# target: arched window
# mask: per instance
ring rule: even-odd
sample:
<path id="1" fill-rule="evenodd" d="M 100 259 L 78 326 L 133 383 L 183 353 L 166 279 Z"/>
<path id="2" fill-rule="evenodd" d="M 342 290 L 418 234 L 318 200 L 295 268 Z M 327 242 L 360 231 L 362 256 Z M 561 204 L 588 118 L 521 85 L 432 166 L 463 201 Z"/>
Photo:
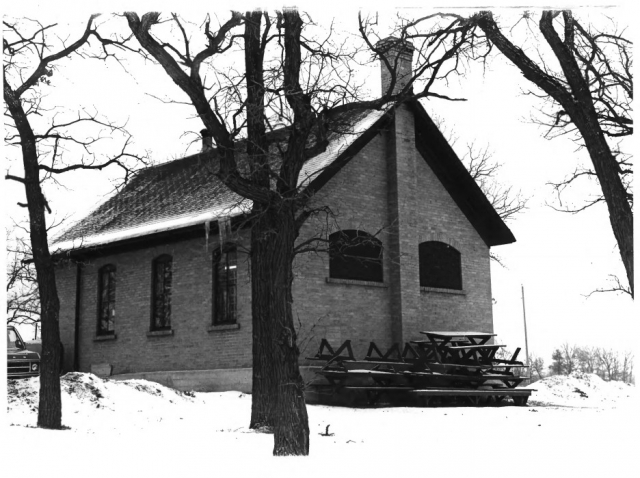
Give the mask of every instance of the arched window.
<path id="1" fill-rule="evenodd" d="M 171 328 L 171 301 L 172 279 L 172 257 L 169 255 L 162 255 L 153 260 L 152 310 L 151 325 L 151 330 L 166 330 Z"/>
<path id="2" fill-rule="evenodd" d="M 222 252 L 216 251 L 213 256 L 213 320 L 213 325 L 232 324 L 236 323 L 237 319 L 237 254 L 236 247 L 230 245 L 222 248 Z"/>
<path id="3" fill-rule="evenodd" d="M 108 264 L 99 269 L 98 274 L 98 308 L 97 335 L 114 335 L 116 287 L 116 269 L 114 265 Z"/>
<path id="4" fill-rule="evenodd" d="M 419 264 L 420 286 L 425 287 L 444 288 L 449 289 L 462 290 L 461 257 L 460 252 L 448 244 L 436 241 L 429 241 L 419 244 Z"/>
<path id="5" fill-rule="evenodd" d="M 342 230 L 329 235 L 330 247 L 329 274 L 331 278 L 383 282 L 382 249 L 382 242 L 364 231 L 354 230 Z"/>

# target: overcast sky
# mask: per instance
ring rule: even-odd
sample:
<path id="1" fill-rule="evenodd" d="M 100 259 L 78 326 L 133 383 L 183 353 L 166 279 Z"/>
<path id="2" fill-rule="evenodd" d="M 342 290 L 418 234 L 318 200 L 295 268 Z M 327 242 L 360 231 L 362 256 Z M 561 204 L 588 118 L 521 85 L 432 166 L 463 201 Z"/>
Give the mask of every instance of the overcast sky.
<path id="1" fill-rule="evenodd" d="M 613 293 L 586 295 L 598 288 L 607 287 L 609 273 L 625 278 L 605 206 L 599 205 L 577 215 L 556 212 L 549 205 L 560 206 L 547 182 L 561 180 L 581 164 L 588 164 L 588 155 L 566 136 L 548 141 L 542 138 L 543 130 L 530 119 L 541 103 L 525 93 L 532 89 L 514 67 L 499 57 L 491 61 L 486 72 L 474 67 L 463 79 L 449 83 L 447 93 L 467 98 L 467 102 L 426 101 L 425 106 L 429 112 L 442 118 L 446 129 L 457 137 L 454 148 L 462 157 L 469 142 L 493 151 L 493 160 L 503 164 L 499 179 L 529 198 L 528 209 L 508 224 L 518 240 L 515 244 L 494 248 L 506 267 L 492 264 L 492 284 L 494 301 L 494 326 L 500 341 L 513 349 L 524 344 L 521 284 L 525 288 L 529 349 L 549 361 L 552 349 L 566 342 L 578 345 L 599 345 L 623 350 L 633 348 L 638 329 L 634 317 L 634 305 L 630 298 Z M 127 65 L 129 76 L 115 63 L 82 62 L 75 60 L 56 72 L 50 99 L 55 105 L 94 107 L 114 121 L 127 121 L 137 148 L 150 151 L 154 161 L 163 162 L 197 150 L 189 144 L 195 137 L 183 133 L 202 129 L 190 107 L 164 104 L 144 93 L 182 98 L 179 90 L 159 68 L 132 62 Z M 70 216 L 70 221 L 79 219 L 103 200 L 113 187 L 108 179 L 119 172 L 114 170 L 106 175 L 95 172 L 71 174 L 62 179 L 66 189 L 49 185 L 46 193 L 57 217 Z M 344 2 L 321 2 L 330 8 L 318 12 L 315 2 L 307 9 L 315 20 L 321 22 L 340 12 L 339 29 L 356 32 L 356 9 L 344 6 Z M 24 193 L 14 184 L 5 182 L 5 203 L 8 216 L 16 218 L 25 213 L 14 204 Z M 596 184 L 584 184 L 575 188 L 562 199 L 576 205 L 598 191 Z M 517 22 L 522 10 L 494 9 L 502 24 L 510 27 Z M 70 11 L 56 2 L 56 14 L 45 8 L 36 10 L 63 24 L 65 20 L 59 16 Z M 575 13 L 579 18 L 600 16 L 606 10 L 593 8 L 576 8 Z M 622 27 L 630 10 L 607 8 L 606 14 L 617 19 Z M 82 31 L 87 18 L 76 10 L 72 18 L 76 33 Z M 387 4 L 378 6 L 381 18 L 390 19 L 396 12 Z M 227 10 L 209 1 L 201 7 L 216 6 L 222 21 L 228 16 Z M 367 73 L 375 84 L 379 81 L 377 70 Z M 175 9 L 177 3 L 160 2 L 166 10 Z M 18 163 L 8 161 L 12 172 L 20 171 Z M 235 8 L 254 5 L 234 1 Z M 102 2 L 99 10 L 117 7 Z M 527 26 L 523 23 L 514 29 L 514 35 Z M 307 2 L 295 2 L 304 10 Z M 27 13 L 35 18 L 35 8 Z M 403 9 L 406 14 L 420 11 Z M 141 14 L 145 7 L 135 9 Z"/>

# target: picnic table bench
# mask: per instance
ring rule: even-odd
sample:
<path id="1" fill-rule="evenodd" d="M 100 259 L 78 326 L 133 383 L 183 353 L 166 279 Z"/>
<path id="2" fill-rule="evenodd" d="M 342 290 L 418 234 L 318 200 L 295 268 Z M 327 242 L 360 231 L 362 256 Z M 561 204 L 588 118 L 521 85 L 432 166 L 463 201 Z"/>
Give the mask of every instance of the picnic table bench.
<path id="1" fill-rule="evenodd" d="M 347 370 L 356 370 L 360 369 L 369 370 L 385 370 L 399 372 L 415 368 L 415 364 L 403 362 L 377 361 L 367 360 L 369 361 L 348 361 L 343 362 L 343 367 Z"/>
<path id="2" fill-rule="evenodd" d="M 491 333 L 468 331 L 464 332 L 460 331 L 422 331 L 419 333 L 426 335 L 431 341 L 442 342 L 444 346 L 452 342 L 468 342 L 472 345 L 484 345 L 489 340 L 498 334 Z"/>
<path id="3" fill-rule="evenodd" d="M 511 397 L 515 405 L 522 406 L 526 405 L 527 401 L 534 389 L 503 389 L 481 390 L 453 389 L 420 389 L 409 392 L 416 395 L 426 397 L 428 402 L 429 397 L 455 397 L 460 396 L 470 398 L 474 404 L 478 404 L 481 398 L 488 397 L 496 398 L 498 402 L 505 397 Z"/>
<path id="4" fill-rule="evenodd" d="M 397 403 L 401 403 L 398 393 L 410 391 L 425 397 L 466 397 L 477 401 L 489 397 L 497 401 L 509 395 L 520 404 L 524 404 L 532 391 L 515 388 L 527 377 L 521 377 L 513 372 L 529 367 L 516 360 L 520 348 L 516 350 L 511 359 L 495 358 L 496 352 L 505 346 L 486 343 L 496 334 L 477 332 L 422 332 L 427 336 L 427 340 L 415 340 L 404 344 L 403 350 L 397 342 L 389 348 L 381 350 L 374 342 L 370 342 L 369 348 L 364 360 L 356 360 L 351 347 L 351 341 L 347 340 L 339 347 L 333 349 L 326 339 L 322 339 L 318 353 L 309 360 L 321 360 L 325 362 L 321 370 L 316 372 L 326 380 L 313 384 L 321 389 L 332 390 L 332 394 L 341 395 L 343 391 L 356 393 L 353 397 L 347 393 L 342 397 L 350 400 L 365 391 L 370 403 L 374 403 L 382 394 L 389 393 Z"/>
<path id="5" fill-rule="evenodd" d="M 467 364 L 445 363 L 428 363 L 427 365 L 430 370 L 434 372 L 448 372 L 454 370 L 465 370 L 471 372 L 490 370 L 494 366 L 487 364 Z"/>
<path id="6" fill-rule="evenodd" d="M 321 341 L 319 349 L 315 356 L 311 357 L 306 357 L 307 360 L 319 360 L 328 362 L 325 366 L 335 362 L 339 363 L 344 361 L 355 360 L 352 349 L 350 340 L 346 340 L 335 352 L 327 340 L 323 338 Z M 342 353 L 346 351 L 346 355 Z"/>
<path id="7" fill-rule="evenodd" d="M 372 380 L 375 385 L 384 387 L 391 386 L 406 382 L 406 377 L 402 374 L 389 371 L 384 371 L 360 369 L 361 370 L 338 371 L 340 370 L 322 370 L 315 372 L 325 377 L 335 388 L 341 388 L 350 385 L 356 385 L 352 381 Z M 351 384 L 346 382 L 351 380 Z"/>
<path id="8" fill-rule="evenodd" d="M 484 399 L 493 398 L 497 403 L 506 397 L 511 397 L 516 405 L 521 406 L 526 405 L 531 393 L 536 390 L 528 389 L 511 389 L 507 388 L 493 389 L 460 389 L 448 388 L 426 387 L 418 389 L 407 386 L 344 386 L 341 390 L 366 393 L 367 400 L 369 404 L 374 404 L 385 394 L 391 395 L 406 394 L 424 397 L 428 405 L 430 398 L 440 397 L 444 398 L 457 397 L 464 397 L 469 399 L 473 405 L 477 405 Z"/>
<path id="9" fill-rule="evenodd" d="M 505 347 L 505 345 L 464 345 L 460 346 L 451 346 L 443 347 L 444 355 L 459 362 L 459 363 L 470 362 L 474 364 L 490 364 L 499 349 Z"/>

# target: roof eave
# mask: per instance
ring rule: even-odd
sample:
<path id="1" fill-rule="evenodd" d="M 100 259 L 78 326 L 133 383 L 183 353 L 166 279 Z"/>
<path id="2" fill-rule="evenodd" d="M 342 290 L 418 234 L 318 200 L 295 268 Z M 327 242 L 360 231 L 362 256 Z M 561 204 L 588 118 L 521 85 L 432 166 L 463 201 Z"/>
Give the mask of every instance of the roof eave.
<path id="1" fill-rule="evenodd" d="M 434 172 L 456 204 L 489 247 L 507 244 L 515 242 L 516 238 L 472 177 L 457 155 L 423 107 L 418 101 L 414 101 L 410 103 L 416 119 L 416 147 L 423 158 Z"/>

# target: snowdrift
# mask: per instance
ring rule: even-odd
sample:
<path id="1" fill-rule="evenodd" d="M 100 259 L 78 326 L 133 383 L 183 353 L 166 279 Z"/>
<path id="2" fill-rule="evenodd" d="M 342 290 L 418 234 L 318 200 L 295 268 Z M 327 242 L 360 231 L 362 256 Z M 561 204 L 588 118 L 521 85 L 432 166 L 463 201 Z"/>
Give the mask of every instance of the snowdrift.
<path id="1" fill-rule="evenodd" d="M 574 372 L 568 376 L 558 375 L 545 378 L 526 387 L 537 391 L 533 392 L 529 401 L 529 406 L 564 406 L 598 408 L 610 408 L 629 403 L 636 395 L 635 385 L 614 381 L 608 383 L 595 374 L 591 374 L 580 372 Z"/>
<path id="2" fill-rule="evenodd" d="M 61 378 L 63 410 L 63 423 L 68 426 L 78 425 L 84 429 L 83 422 L 89 417 L 94 426 L 139 426 L 144 422 L 159 422 L 170 420 L 183 420 L 189 416 L 203 414 L 211 415 L 210 409 L 206 409 L 207 404 L 212 404 L 214 410 L 225 410 L 220 415 L 216 414 L 212 419 L 218 420 L 222 427 L 232 413 L 244 410 L 246 401 L 250 401 L 250 396 L 237 392 L 207 393 L 181 392 L 147 380 L 133 380 L 119 381 L 101 378 L 89 373 L 69 373 Z M 614 408 L 631 402 L 636 396 L 635 386 L 619 382 L 605 382 L 596 375 L 577 372 L 567 376 L 553 376 L 534 383 L 525 388 L 535 389 L 529 401 L 529 406 L 557 406 L 587 408 Z M 37 417 L 39 377 L 22 380 L 9 380 L 8 385 L 8 403 L 9 423 L 18 425 L 35 426 Z"/>
<path id="3" fill-rule="evenodd" d="M 351 408 L 309 405 L 310 457 L 286 459 L 272 457 L 273 436 L 248 429 L 251 407 L 251 396 L 237 392 L 205 393 L 184 393 L 144 380 L 117 381 L 83 373 L 70 373 L 61 378 L 64 431 L 36 429 L 39 379 L 10 380 L 8 390 L 7 436 L 14 442 L 29 445 L 11 448 L 11 461 L 26 467 L 30 475 L 63 475 L 68 478 L 85 477 L 89 472 L 93 477 L 134 476 L 176 477 L 188 472 L 205 475 L 230 473 L 237 477 L 274 476 L 303 476 L 327 478 L 327 465 L 349 476 L 394 475 L 401 466 L 404 473 L 449 475 L 453 472 L 470 469 L 476 478 L 501 476 L 516 470 L 521 478 L 545 476 L 629 476 L 628 468 L 636 453 L 638 427 L 633 411 L 635 388 L 624 384 L 604 382 L 593 375 L 573 375 L 569 377 L 552 377 L 533 384 L 534 391 L 528 406 Z M 531 450 L 545 459 L 530 460 Z"/>
<path id="4" fill-rule="evenodd" d="M 195 407 L 204 405 L 203 400 L 197 400 L 194 393 L 177 391 L 154 382 L 143 380 L 133 380 L 119 381 L 101 378 L 89 373 L 69 373 L 61 377 L 62 404 L 63 412 L 63 424 L 75 428 L 86 428 L 85 420 L 90 420 L 95 428 L 129 426 L 140 426 L 140 421 L 161 421 L 191 410 Z M 39 394 L 39 377 L 29 379 L 8 381 L 8 402 L 9 422 L 16 425 L 35 426 L 37 422 L 37 413 Z"/>

